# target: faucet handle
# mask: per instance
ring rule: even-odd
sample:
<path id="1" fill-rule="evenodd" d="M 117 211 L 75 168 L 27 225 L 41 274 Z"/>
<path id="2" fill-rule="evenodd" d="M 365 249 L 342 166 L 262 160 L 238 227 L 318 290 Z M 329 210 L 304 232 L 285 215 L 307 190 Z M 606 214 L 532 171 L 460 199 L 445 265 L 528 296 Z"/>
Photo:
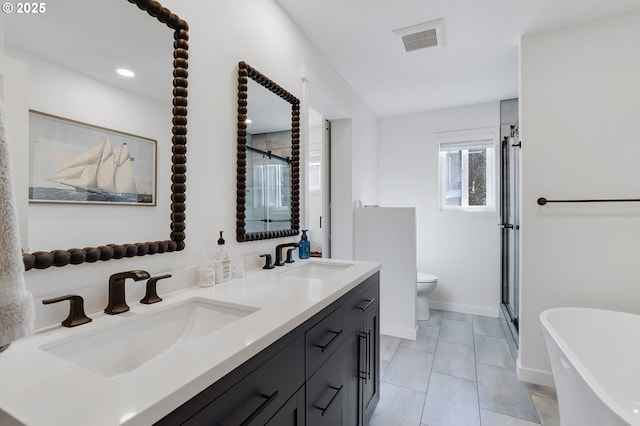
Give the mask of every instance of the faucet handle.
<path id="1" fill-rule="evenodd" d="M 146 293 L 144 297 L 140 301 L 140 303 L 147 304 L 151 304 L 159 302 L 164 300 L 157 295 L 156 285 L 158 280 L 168 278 L 172 276 L 171 274 L 166 274 L 162 275 L 149 278 L 146 285 Z"/>
<path id="2" fill-rule="evenodd" d="M 287 250 L 287 256 L 285 261 L 283 262 L 288 263 L 294 263 L 295 261 L 293 258 L 293 252 L 295 249 L 295 247 L 294 247 Z"/>
<path id="3" fill-rule="evenodd" d="M 265 257 L 265 264 L 263 267 L 263 269 L 273 269 L 274 267 L 273 263 L 272 262 L 272 258 L 271 254 L 267 253 L 265 254 L 260 255 L 260 257 Z"/>
<path id="4" fill-rule="evenodd" d="M 70 301 L 70 311 L 68 316 L 61 324 L 66 327 L 73 327 L 87 323 L 93 320 L 87 316 L 84 311 L 84 302 L 82 297 L 78 295 L 66 295 L 64 296 L 43 300 L 42 303 L 46 305 L 68 300 Z"/>

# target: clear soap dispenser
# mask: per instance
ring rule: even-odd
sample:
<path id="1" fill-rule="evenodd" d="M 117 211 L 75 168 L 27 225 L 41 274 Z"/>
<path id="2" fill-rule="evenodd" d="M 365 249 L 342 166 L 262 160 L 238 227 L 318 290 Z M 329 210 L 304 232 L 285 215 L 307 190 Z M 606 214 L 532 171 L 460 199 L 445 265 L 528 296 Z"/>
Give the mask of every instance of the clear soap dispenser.
<path id="1" fill-rule="evenodd" d="M 299 251 L 299 258 L 302 259 L 308 259 L 310 256 L 310 243 L 308 240 L 307 234 L 308 230 L 301 230 L 302 234 L 301 241 L 300 239 L 299 246 L 300 244 Z"/>

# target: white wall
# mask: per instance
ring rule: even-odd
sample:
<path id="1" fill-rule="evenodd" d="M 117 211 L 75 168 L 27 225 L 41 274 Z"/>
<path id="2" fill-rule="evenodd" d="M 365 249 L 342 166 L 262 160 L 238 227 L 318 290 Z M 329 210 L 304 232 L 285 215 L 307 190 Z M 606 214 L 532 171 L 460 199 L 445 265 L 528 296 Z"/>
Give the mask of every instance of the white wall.
<path id="1" fill-rule="evenodd" d="M 331 121 L 331 257 L 352 259 L 354 255 L 354 237 L 350 230 L 354 228 L 354 211 L 353 168 L 347 166 L 353 162 L 352 142 L 352 120 L 348 119 Z"/>
<path id="2" fill-rule="evenodd" d="M 0 31 L 0 55 L 4 55 L 5 53 L 5 36 L 3 31 Z M 4 28 L 4 14 L 0 14 L 0 28 Z"/>
<path id="3" fill-rule="evenodd" d="M 497 317 L 499 304 L 499 244 L 498 211 L 491 213 L 465 213 L 439 210 L 438 177 L 438 160 L 439 150 L 435 132 L 499 126 L 499 102 L 483 104 L 379 119 L 379 200 L 381 206 L 417 206 L 417 237 L 418 270 L 438 276 L 439 285 L 429 298 L 433 308 L 493 316 Z"/>
<path id="4" fill-rule="evenodd" d="M 640 142 L 636 125 L 640 113 L 640 12 L 562 30 L 524 36 L 521 45 L 521 91 L 520 98 L 522 149 L 522 263 L 519 374 L 522 379 L 542 383 L 551 383 L 551 373 L 539 320 L 540 311 L 559 306 L 586 306 L 640 313 L 640 268 L 638 242 L 640 238 L 640 206 L 632 203 L 585 204 L 537 206 L 536 199 L 543 196 L 549 199 L 612 198 L 638 198 L 640 194 Z"/>
<path id="5" fill-rule="evenodd" d="M 377 119 L 369 108 L 273 1 L 228 0 L 216 2 L 194 4 L 177 0 L 167 0 L 162 3 L 190 23 L 189 141 L 201 139 L 198 145 L 190 142 L 188 170 L 195 170 L 205 176 L 189 175 L 188 194 L 215 191 L 216 201 L 200 196 L 188 206 L 187 219 L 193 214 L 192 204 L 197 211 L 208 211 L 215 205 L 214 211 L 193 220 L 198 224 L 217 223 L 231 234 L 235 228 L 235 185 L 227 185 L 228 177 L 235 176 L 236 63 L 244 60 L 299 97 L 307 105 L 303 89 L 302 74 L 315 91 L 320 91 L 342 107 L 343 119 L 351 120 L 351 138 L 343 148 L 348 155 L 336 166 L 339 173 L 353 175 L 353 180 L 340 182 L 332 195 L 351 201 L 334 208 L 334 213 L 341 218 L 352 218 L 333 234 L 333 247 L 345 248 L 332 256 L 351 258 L 353 254 L 353 199 L 365 190 L 358 183 L 366 179 L 371 192 L 377 195 L 375 179 L 377 162 L 366 162 L 368 158 L 357 158 L 351 154 L 369 146 L 375 148 L 377 141 Z M 241 250 L 272 251 L 274 244 L 280 241 L 242 243 Z M 210 168 L 216 171 L 217 180 L 206 182 L 207 166 L 191 163 L 194 156 L 208 160 Z M 216 136 L 214 140 L 210 137 L 212 130 Z"/>
<path id="6" fill-rule="evenodd" d="M 415 340 L 417 331 L 416 314 L 416 211 L 415 207 L 397 208 L 364 207 L 355 209 L 355 225 L 356 229 L 355 248 L 355 256 L 357 260 L 365 260 L 383 263 L 380 273 L 380 332 L 386 335 Z"/>
<path id="7" fill-rule="evenodd" d="M 14 140 L 19 141 L 28 141 L 28 67 L 22 62 L 0 55 L 0 100 L 4 114 L 4 125 L 9 148 L 9 152 L 14 190 L 15 204 L 18 211 L 19 235 L 22 249 L 28 246 L 28 237 L 26 221 L 28 206 L 28 174 L 20 171 L 25 169 L 17 165 L 28 164 L 29 158 L 28 144 L 10 143 Z M 6 108 L 11 104 L 16 108 Z"/>
<path id="8" fill-rule="evenodd" d="M 353 130 L 353 152 L 352 165 L 353 169 L 352 173 L 353 177 L 353 201 L 356 202 L 360 200 L 365 204 L 377 204 L 379 199 L 378 176 L 379 153 L 378 148 L 379 141 L 378 136 L 378 127 L 379 119 L 362 111 L 356 111 L 353 121 L 354 125 Z"/>
<path id="9" fill-rule="evenodd" d="M 28 286 L 37 298 L 65 293 L 72 291 L 88 294 L 97 301 L 87 303 L 88 311 L 94 312 L 106 306 L 107 277 L 112 273 L 132 269 L 145 269 L 155 274 L 199 263 L 208 246 L 217 240 L 219 230 L 224 230 L 228 245 L 242 253 L 258 253 L 273 252 L 275 245 L 288 240 L 298 241 L 296 237 L 239 244 L 235 242 L 237 74 L 237 63 L 244 60 L 302 99 L 301 69 L 307 69 L 312 83 L 344 107 L 345 114 L 352 122 L 351 142 L 346 151 L 361 151 L 364 144 L 374 147 L 377 140 L 376 117 L 332 67 L 273 1 L 226 0 L 211 2 L 186 2 L 179 0 L 162 0 L 163 4 L 189 23 L 189 91 L 186 235 L 186 249 L 179 253 L 158 255 L 26 272 Z M 350 159 L 339 166 L 353 174 L 358 182 L 366 181 L 367 188 L 352 187 L 350 182 L 342 182 L 334 188 L 334 194 L 346 193 L 351 202 L 343 206 L 342 216 L 353 217 L 353 194 L 368 193 L 377 194 L 375 178 L 377 162 L 360 164 L 354 157 L 354 165 Z M 338 240 L 348 241 L 344 255 L 352 255 L 353 220 L 340 229 Z M 141 286 L 128 285 L 134 299 Z"/>
<path id="10" fill-rule="evenodd" d="M 306 211 L 307 215 L 307 221 L 305 225 L 308 230 L 308 235 L 312 252 L 317 251 L 322 252 L 323 231 L 320 226 L 320 222 L 323 212 L 323 195 L 322 189 L 308 194 L 307 207 Z M 309 151 L 313 150 L 322 153 L 322 146 L 324 130 L 324 125 L 320 124 L 309 126 L 308 133 L 308 141 Z M 325 165 L 321 162 L 321 167 Z M 308 177 L 308 170 L 306 174 Z"/>
<path id="11" fill-rule="evenodd" d="M 338 92 L 319 83 L 310 71 L 305 70 L 309 76 L 309 104 L 331 123 L 330 150 L 331 164 L 331 258 L 353 258 L 354 207 L 361 201 L 367 204 L 377 204 L 378 196 L 377 179 L 378 153 L 378 119 L 365 108 L 355 108 L 344 100 Z"/>

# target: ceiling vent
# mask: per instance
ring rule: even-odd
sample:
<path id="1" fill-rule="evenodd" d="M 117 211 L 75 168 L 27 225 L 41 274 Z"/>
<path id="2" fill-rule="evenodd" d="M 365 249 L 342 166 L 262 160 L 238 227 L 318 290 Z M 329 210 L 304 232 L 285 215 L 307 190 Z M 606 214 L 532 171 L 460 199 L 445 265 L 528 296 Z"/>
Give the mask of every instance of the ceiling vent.
<path id="1" fill-rule="evenodd" d="M 439 19 L 416 25 L 400 29 L 394 30 L 393 33 L 401 37 L 405 47 L 405 51 L 409 52 L 426 48 L 441 46 L 444 44 L 444 37 L 443 30 L 444 18 Z"/>

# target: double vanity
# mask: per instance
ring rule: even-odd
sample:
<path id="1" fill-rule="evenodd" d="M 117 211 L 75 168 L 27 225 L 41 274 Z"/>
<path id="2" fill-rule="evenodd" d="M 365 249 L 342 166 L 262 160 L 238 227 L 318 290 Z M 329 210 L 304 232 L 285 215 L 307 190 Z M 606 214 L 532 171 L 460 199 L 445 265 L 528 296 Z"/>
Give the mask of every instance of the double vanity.
<path id="1" fill-rule="evenodd" d="M 379 263 L 315 259 L 296 263 L 275 269 L 248 272 L 245 277 L 207 288 L 192 287 L 166 294 L 158 289 L 162 302 L 147 305 L 129 300 L 130 311 L 116 315 L 92 314 L 93 321 L 78 327 L 48 327 L 14 343 L 10 349 L 1 355 L 0 425 L 90 425 L 262 424 L 353 425 L 366 424 L 379 398 Z"/>

